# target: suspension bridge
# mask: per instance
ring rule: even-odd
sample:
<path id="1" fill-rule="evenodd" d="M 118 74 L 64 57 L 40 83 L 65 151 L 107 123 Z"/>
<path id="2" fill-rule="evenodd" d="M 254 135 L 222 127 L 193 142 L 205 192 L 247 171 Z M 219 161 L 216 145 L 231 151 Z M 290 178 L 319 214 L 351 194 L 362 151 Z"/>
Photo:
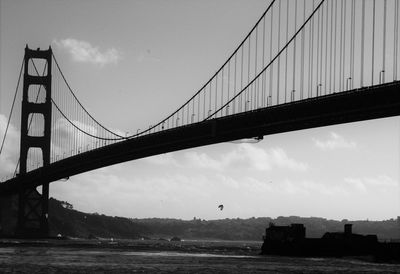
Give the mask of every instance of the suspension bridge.
<path id="1" fill-rule="evenodd" d="M 186 101 L 167 117 L 130 136 L 114 131 L 104 126 L 89 113 L 78 99 L 79 93 L 68 80 L 51 48 L 44 50 L 26 48 L 9 118 L 12 116 L 16 99 L 22 92 L 20 156 L 13 173 L 0 181 L 0 197 L 18 195 L 18 220 L 15 234 L 22 236 L 46 236 L 48 232 L 48 203 L 50 183 L 74 175 L 111 165 L 167 152 L 247 138 L 261 139 L 265 135 L 330 125 L 400 115 L 400 84 L 398 80 L 399 58 L 399 0 L 271 0 L 255 25 L 216 72 Z M 7 129 L 0 148 L 0 158 L 7 135 Z"/>

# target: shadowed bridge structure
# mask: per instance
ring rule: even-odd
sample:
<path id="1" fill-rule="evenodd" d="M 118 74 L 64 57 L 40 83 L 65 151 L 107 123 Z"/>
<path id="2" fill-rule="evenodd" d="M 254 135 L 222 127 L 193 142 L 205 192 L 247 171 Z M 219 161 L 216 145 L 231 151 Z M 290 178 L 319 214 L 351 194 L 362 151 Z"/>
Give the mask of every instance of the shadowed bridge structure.
<path id="1" fill-rule="evenodd" d="M 48 232 L 48 188 L 50 183 L 74 175 L 114 164 L 178 150 L 248 138 L 261 139 L 266 135 L 317 127 L 400 115 L 400 83 L 398 79 L 398 30 L 399 0 L 353 0 L 349 1 L 337 0 L 271 0 L 263 14 L 245 38 L 213 76 L 188 100 L 169 116 L 145 130 L 129 136 L 110 130 L 97 121 L 80 103 L 62 71 L 51 49 L 45 50 L 32 50 L 26 47 L 24 61 L 21 67 L 20 80 L 23 71 L 23 95 L 21 115 L 21 133 L 20 158 L 12 176 L 0 182 L 0 196 L 18 195 L 19 203 L 16 236 L 46 236 Z M 18 80 L 15 97 L 20 87 Z M 44 60 L 40 65 L 38 59 Z"/>

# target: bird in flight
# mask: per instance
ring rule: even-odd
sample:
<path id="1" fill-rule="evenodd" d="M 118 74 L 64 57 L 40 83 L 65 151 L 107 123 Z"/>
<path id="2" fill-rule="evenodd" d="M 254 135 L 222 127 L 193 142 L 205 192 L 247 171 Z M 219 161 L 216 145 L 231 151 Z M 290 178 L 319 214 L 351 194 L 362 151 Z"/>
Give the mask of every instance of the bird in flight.
<path id="1" fill-rule="evenodd" d="M 217 207 L 222 211 L 224 207 L 224 205 L 222 204 Z"/>

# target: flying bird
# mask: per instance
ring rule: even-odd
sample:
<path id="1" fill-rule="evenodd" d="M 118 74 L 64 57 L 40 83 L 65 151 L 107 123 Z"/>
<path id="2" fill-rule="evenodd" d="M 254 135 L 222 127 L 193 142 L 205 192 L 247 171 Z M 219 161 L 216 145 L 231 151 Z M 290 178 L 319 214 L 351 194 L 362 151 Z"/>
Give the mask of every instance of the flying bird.
<path id="1" fill-rule="evenodd" d="M 222 204 L 217 207 L 222 211 L 224 207 L 224 205 Z"/>

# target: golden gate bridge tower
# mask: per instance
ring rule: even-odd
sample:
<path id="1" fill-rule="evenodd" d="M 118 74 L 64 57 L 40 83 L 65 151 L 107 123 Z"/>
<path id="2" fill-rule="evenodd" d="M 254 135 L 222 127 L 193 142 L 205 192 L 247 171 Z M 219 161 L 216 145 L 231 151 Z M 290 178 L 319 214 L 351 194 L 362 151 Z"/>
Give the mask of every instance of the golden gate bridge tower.
<path id="1" fill-rule="evenodd" d="M 47 50 L 35 50 L 29 49 L 27 45 L 25 49 L 24 64 L 23 93 L 21 115 L 20 159 L 19 170 L 19 176 L 27 174 L 28 152 L 30 148 L 39 148 L 42 153 L 42 165 L 45 167 L 50 165 L 51 131 L 51 118 L 52 114 L 51 91 L 51 74 L 52 52 L 51 47 Z M 28 187 L 21 184 L 18 195 L 18 217 L 16 234 L 25 237 L 39 237 L 48 235 L 48 212 L 49 182 L 44 179 L 41 183 L 41 194 L 36 188 Z M 43 59 L 47 68 L 43 76 L 29 74 L 29 63 L 30 59 Z M 30 117 L 38 114 L 43 116 L 42 123 L 40 127 L 41 136 L 34 136 L 30 135 L 28 130 Z M 45 98 L 44 102 L 31 101 L 29 92 L 32 85 L 36 85 L 45 91 Z"/>

